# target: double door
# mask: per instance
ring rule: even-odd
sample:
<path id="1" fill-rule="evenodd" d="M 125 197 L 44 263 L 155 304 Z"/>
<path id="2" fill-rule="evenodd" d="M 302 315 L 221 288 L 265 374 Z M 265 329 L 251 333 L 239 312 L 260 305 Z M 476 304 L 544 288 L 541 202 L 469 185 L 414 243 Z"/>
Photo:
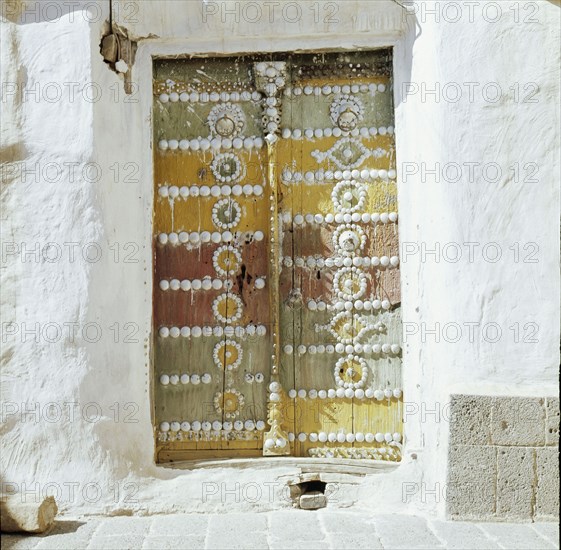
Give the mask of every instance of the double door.
<path id="1" fill-rule="evenodd" d="M 271 455 L 399 460 L 402 442 L 401 337 L 395 158 L 390 53 L 383 51 L 352 54 L 285 55 L 270 59 L 242 58 L 167 60 L 155 62 L 154 103 L 155 226 L 154 243 L 154 406 L 157 461 Z"/>

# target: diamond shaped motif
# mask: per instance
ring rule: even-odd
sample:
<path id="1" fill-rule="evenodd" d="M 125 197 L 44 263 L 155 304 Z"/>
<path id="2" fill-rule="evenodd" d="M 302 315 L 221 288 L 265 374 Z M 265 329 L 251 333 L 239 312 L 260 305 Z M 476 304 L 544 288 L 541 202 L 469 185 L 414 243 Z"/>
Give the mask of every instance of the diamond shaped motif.
<path id="1" fill-rule="evenodd" d="M 311 153 L 318 162 L 322 162 L 327 158 L 334 162 L 340 169 L 349 169 L 358 168 L 365 160 L 371 156 L 373 152 L 362 144 L 359 140 L 350 137 L 346 137 L 339 140 L 328 150 L 324 152 L 316 150 Z"/>

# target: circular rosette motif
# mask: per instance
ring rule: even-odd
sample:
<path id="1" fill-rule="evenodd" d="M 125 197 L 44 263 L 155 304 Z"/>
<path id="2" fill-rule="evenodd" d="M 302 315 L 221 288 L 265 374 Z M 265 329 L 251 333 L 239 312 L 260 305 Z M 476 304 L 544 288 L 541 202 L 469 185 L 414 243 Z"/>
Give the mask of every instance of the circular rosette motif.
<path id="1" fill-rule="evenodd" d="M 222 370 L 236 370 L 240 365 L 243 358 L 243 350 L 240 344 L 236 341 L 227 339 L 227 340 L 217 343 L 213 350 L 213 361 L 218 368 Z"/>
<path id="2" fill-rule="evenodd" d="M 244 403 L 244 396 L 237 390 L 233 388 L 228 388 L 223 392 L 216 393 L 213 400 L 215 409 L 219 414 L 223 413 L 226 418 L 231 419 L 235 418 L 239 415 Z"/>
<path id="3" fill-rule="evenodd" d="M 364 118 L 364 106 L 361 100 L 356 97 L 356 96 L 348 94 L 342 94 L 336 96 L 332 102 L 330 108 L 330 114 L 332 122 L 344 131 L 352 131 Z"/>
<path id="4" fill-rule="evenodd" d="M 333 280 L 333 287 L 339 298 L 350 300 L 357 300 L 366 294 L 367 284 L 367 280 L 366 276 L 361 270 L 356 267 L 345 267 L 337 271 Z"/>
<path id="5" fill-rule="evenodd" d="M 343 357 L 338 360 L 334 369 L 335 381 L 338 387 L 357 389 L 364 387 L 368 374 L 368 370 L 366 362 L 363 358 L 355 355 L 348 355 L 347 357 Z"/>
<path id="6" fill-rule="evenodd" d="M 231 229 L 237 226 L 241 220 L 242 210 L 238 202 L 230 198 L 220 199 L 213 207 L 212 212 L 212 220 L 215 226 L 220 229 Z"/>
<path id="7" fill-rule="evenodd" d="M 219 153 L 213 159 L 210 166 L 211 171 L 217 181 L 227 183 L 240 181 L 245 174 L 245 168 L 239 157 L 233 153 Z"/>
<path id="8" fill-rule="evenodd" d="M 219 275 L 227 277 L 231 276 L 237 273 L 242 263 L 242 258 L 240 253 L 237 249 L 230 245 L 222 245 L 213 253 L 213 267 Z"/>
<path id="9" fill-rule="evenodd" d="M 349 257 L 357 255 L 364 247 L 366 243 L 366 236 L 362 228 L 355 224 L 345 224 L 338 227 L 333 233 L 333 245 L 338 254 Z"/>
<path id="10" fill-rule="evenodd" d="M 344 311 L 335 315 L 329 324 L 328 329 L 335 338 L 342 344 L 352 344 L 356 341 L 368 330 L 366 324 L 357 316 L 348 311 Z"/>
<path id="11" fill-rule="evenodd" d="M 213 313 L 219 322 L 230 324 L 237 322 L 241 318 L 243 311 L 243 304 L 240 297 L 234 294 L 223 293 L 216 298 L 213 303 L 212 308 Z"/>
<path id="12" fill-rule="evenodd" d="M 245 117 L 243 111 L 239 106 L 228 103 L 220 103 L 212 108 L 208 116 L 207 120 L 212 136 L 218 136 L 224 138 L 232 138 L 240 135 L 243 131 L 245 124 Z"/>
<path id="13" fill-rule="evenodd" d="M 346 213 L 352 213 L 364 210 L 367 194 L 365 186 L 354 180 L 342 180 L 336 184 L 332 192 L 332 201 L 337 212 Z"/>

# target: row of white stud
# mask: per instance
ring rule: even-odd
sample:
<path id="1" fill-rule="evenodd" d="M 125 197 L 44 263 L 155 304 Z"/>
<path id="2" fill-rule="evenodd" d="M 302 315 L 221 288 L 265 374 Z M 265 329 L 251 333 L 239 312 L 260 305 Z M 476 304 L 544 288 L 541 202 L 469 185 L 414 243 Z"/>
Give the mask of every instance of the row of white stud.
<path id="1" fill-rule="evenodd" d="M 330 224 L 334 223 L 338 224 L 357 223 L 367 223 L 380 224 L 396 223 L 399 215 L 395 212 L 375 213 L 365 213 L 361 214 L 357 212 L 344 214 L 339 212 L 335 214 L 330 213 L 325 215 L 319 214 L 296 214 L 292 217 L 290 213 L 283 214 L 283 221 L 286 223 L 293 223 L 297 225 L 303 225 L 304 223 L 313 224 Z"/>
<path id="2" fill-rule="evenodd" d="M 214 422 L 205 421 L 201 422 L 196 420 L 191 422 L 187 421 L 181 421 L 161 422 L 159 427 L 162 432 L 166 432 L 170 431 L 177 432 L 202 431 L 206 432 L 215 431 L 223 431 L 228 432 L 233 430 L 238 431 L 246 430 L 251 431 L 257 430 L 262 431 L 267 427 L 263 420 L 254 421 L 252 420 L 229 422 L 214 421 Z"/>
<path id="3" fill-rule="evenodd" d="M 379 135 L 383 136 L 388 135 L 394 135 L 395 130 L 393 126 L 383 126 L 379 127 L 366 127 L 356 128 L 350 131 L 343 131 L 340 127 L 314 128 L 307 128 L 303 129 L 297 128 L 292 129 L 284 127 L 281 131 L 281 135 L 283 139 L 289 139 L 300 140 L 304 138 L 309 140 L 327 137 L 360 137 L 367 138 Z"/>
<path id="4" fill-rule="evenodd" d="M 226 150 L 233 149 L 237 150 L 246 149 L 244 150 L 261 149 L 264 145 L 264 139 L 258 136 L 229 138 L 213 137 L 209 136 L 208 138 L 204 138 L 200 137 L 191 139 L 163 139 L 158 142 L 159 149 L 163 151 L 168 150 L 174 151 L 178 150 L 185 151 L 189 150 L 194 151 L 205 151 L 212 149 L 217 151 L 222 149 Z"/>
<path id="5" fill-rule="evenodd" d="M 212 232 L 205 231 L 201 232 L 180 232 L 179 234 L 175 232 L 169 233 L 159 233 L 158 240 L 160 244 L 164 245 L 169 243 L 173 245 L 190 243 L 192 244 L 207 243 L 211 242 L 217 244 L 223 242 L 227 243 L 236 240 L 240 240 L 243 234 L 244 240 L 251 240 L 262 241 L 264 238 L 264 234 L 262 231 L 248 232 L 244 234 L 237 232 L 233 233 L 229 231 L 221 232 Z"/>
<path id="6" fill-rule="evenodd" d="M 324 302 L 320 301 L 311 300 L 307 302 L 307 308 L 311 311 L 325 311 L 323 310 L 340 312 L 345 311 L 369 311 L 388 310 L 391 308 L 391 304 L 389 300 L 381 300 L 377 299 L 371 300 L 364 300 L 359 299 L 355 300 L 338 300 L 332 304 L 326 304 L 325 308 L 322 307 Z"/>
<path id="7" fill-rule="evenodd" d="M 169 375 L 167 374 L 162 374 L 159 379 L 161 385 L 166 386 L 170 385 L 175 386 L 179 384 L 186 385 L 190 384 L 197 385 L 201 383 L 206 384 L 210 383 L 212 379 L 211 374 L 207 373 L 201 375 L 193 374 L 191 375 L 184 373 L 180 375 L 176 374 Z M 258 373 L 254 376 L 253 373 L 246 373 L 244 378 L 246 383 L 250 383 L 254 382 L 261 383 L 264 381 L 264 377 L 263 373 Z"/>
<path id="8" fill-rule="evenodd" d="M 316 95 L 314 96 L 337 94 L 341 93 L 345 94 L 362 92 L 374 94 L 378 92 L 382 93 L 386 92 L 387 88 L 386 84 L 378 84 L 372 83 L 364 84 L 337 85 L 311 86 L 309 85 L 301 87 L 289 87 L 285 88 L 284 93 L 286 97 L 306 95 Z"/>
<path id="9" fill-rule="evenodd" d="M 285 169 L 281 174 L 282 179 L 286 183 L 305 181 L 310 183 L 315 182 L 321 183 L 324 182 L 330 182 L 334 180 L 349 180 L 351 179 L 367 181 L 380 179 L 385 180 L 393 180 L 397 177 L 397 173 L 395 169 L 385 170 L 386 169 L 338 170 L 334 171 L 328 170 L 322 170 L 301 172 Z"/>
<path id="10" fill-rule="evenodd" d="M 183 280 L 174 279 L 168 280 L 164 279 L 160 281 L 159 288 L 163 291 L 171 290 L 176 291 L 180 290 L 187 291 L 191 290 L 196 291 L 201 290 L 205 291 L 212 290 L 220 290 L 224 288 L 228 290 L 232 289 L 232 282 L 228 280 L 224 281 L 220 279 L 212 279 L 209 277 L 203 279 Z M 259 277 L 254 280 L 254 287 L 259 290 L 265 288 L 265 280 L 263 277 Z"/>
<path id="11" fill-rule="evenodd" d="M 244 185 L 200 186 L 195 185 L 189 186 L 171 186 L 163 185 L 158 188 L 158 193 L 160 197 L 173 199 L 178 198 L 199 197 L 211 197 L 215 198 L 223 196 L 225 197 L 232 196 L 239 197 L 243 195 L 248 196 L 254 195 L 259 197 L 263 195 L 264 189 L 263 185 L 253 185 L 248 184 Z"/>
<path id="12" fill-rule="evenodd" d="M 198 385 L 201 383 L 208 384 L 212 381 L 212 377 L 210 373 L 204 373 L 203 375 L 193 374 L 192 375 L 186 374 L 177 375 L 177 374 L 168 375 L 166 374 L 162 374 L 159 379 L 161 385 L 166 386 L 170 384 L 172 385 L 176 385 L 180 383 L 183 385 L 191 384 L 194 385 Z"/>
<path id="13" fill-rule="evenodd" d="M 177 93 L 179 92 L 164 93 L 160 94 L 158 98 L 161 103 L 174 103 L 179 102 L 188 103 L 228 102 L 243 102 L 252 101 L 257 102 L 262 99 L 262 94 L 256 91 L 246 91 L 237 92 L 195 92 L 187 92 Z"/>
<path id="14" fill-rule="evenodd" d="M 380 267 L 397 268 L 399 265 L 399 256 L 394 256 L 390 257 L 386 256 L 378 257 L 358 257 L 350 258 L 348 257 L 318 258 L 311 256 L 306 258 L 300 257 L 293 259 L 290 257 L 283 257 L 283 266 L 291 268 L 293 265 L 301 268 L 306 267 L 313 269 L 348 267 Z"/>
<path id="15" fill-rule="evenodd" d="M 291 443 L 297 439 L 300 443 L 309 440 L 310 442 L 333 443 L 346 443 L 361 442 L 372 443 L 376 442 L 380 443 L 384 442 L 389 443 L 395 442 L 400 443 L 402 436 L 398 433 L 383 433 L 379 432 L 374 434 L 369 432 L 365 433 L 359 432 L 355 433 L 335 432 L 315 432 L 309 433 L 301 432 L 297 434 L 289 432 L 287 437 Z"/>
<path id="16" fill-rule="evenodd" d="M 302 344 L 294 348 L 292 345 L 288 344 L 283 347 L 284 353 L 291 355 L 295 352 L 299 355 L 303 355 L 307 353 L 312 355 L 317 354 L 342 354 L 363 353 L 368 355 L 373 354 L 398 355 L 401 351 L 401 346 L 395 343 L 393 344 L 348 344 L 338 343 L 334 345 L 330 344 L 326 345 L 311 345 L 307 346 Z"/>
<path id="17" fill-rule="evenodd" d="M 246 336 L 265 336 L 267 333 L 267 328 L 263 325 L 248 325 L 245 327 L 240 326 L 236 327 L 228 326 L 224 327 L 220 326 L 205 326 L 201 327 L 197 326 L 189 327 L 186 326 L 181 328 L 177 327 L 160 327 L 159 332 L 159 336 L 163 338 L 171 337 L 174 338 L 182 337 L 186 338 L 193 337 L 195 338 L 216 336 L 220 337 L 223 335 L 230 337 L 236 336 L 240 338 Z"/>
<path id="18" fill-rule="evenodd" d="M 317 398 L 322 399 L 346 398 L 373 399 L 380 401 L 393 398 L 398 399 L 402 396 L 402 391 L 400 388 L 390 389 L 388 388 L 384 390 L 380 389 L 374 390 L 370 388 L 366 389 L 359 389 L 343 388 L 341 387 L 336 389 L 320 390 L 312 389 L 308 390 L 302 389 L 299 390 L 293 389 L 288 390 L 288 397 L 294 399 L 297 397 L 302 399 L 306 398 L 315 399 Z"/>

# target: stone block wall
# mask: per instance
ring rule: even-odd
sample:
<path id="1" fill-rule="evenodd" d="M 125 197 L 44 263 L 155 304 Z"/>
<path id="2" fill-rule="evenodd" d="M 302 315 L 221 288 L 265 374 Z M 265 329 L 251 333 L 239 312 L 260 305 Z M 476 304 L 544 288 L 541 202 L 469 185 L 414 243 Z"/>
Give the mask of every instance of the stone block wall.
<path id="1" fill-rule="evenodd" d="M 447 514 L 451 519 L 506 521 L 534 520 L 538 521 L 557 520 L 559 515 L 559 398 L 511 397 L 468 395 L 451 395 L 447 495 Z"/>

